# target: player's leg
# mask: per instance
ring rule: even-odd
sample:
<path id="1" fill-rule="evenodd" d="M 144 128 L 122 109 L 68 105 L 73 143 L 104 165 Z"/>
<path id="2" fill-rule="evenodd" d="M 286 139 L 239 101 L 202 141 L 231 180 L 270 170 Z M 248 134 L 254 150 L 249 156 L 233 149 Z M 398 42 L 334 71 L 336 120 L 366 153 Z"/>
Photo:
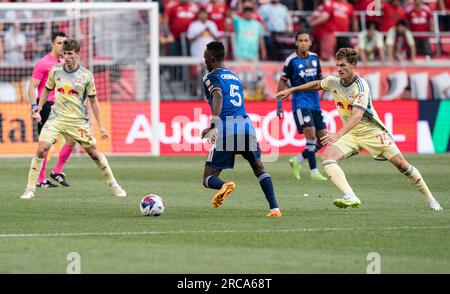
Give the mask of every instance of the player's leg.
<path id="1" fill-rule="evenodd" d="M 65 177 L 65 175 L 62 171 L 64 166 L 70 157 L 76 144 L 76 142 L 69 136 L 64 134 L 65 142 L 64 146 L 60 149 L 58 160 L 50 176 L 60 184 L 67 187 L 70 186 Z"/>
<path id="2" fill-rule="evenodd" d="M 336 142 L 328 147 L 321 156 L 321 161 L 328 176 L 335 185 L 344 195 L 342 199 L 337 199 L 334 201 L 334 205 L 341 208 L 345 208 L 349 206 L 354 207 L 358 207 L 361 203 L 361 202 L 352 189 L 347 180 L 344 172 L 338 164 L 338 161 L 357 153 L 359 151 L 358 147 L 350 135 L 347 134 L 342 137 Z"/>
<path id="3" fill-rule="evenodd" d="M 43 162 L 46 157 L 49 150 L 52 144 L 46 142 L 40 141 L 35 155 L 32 160 L 29 170 L 28 177 L 27 186 L 24 192 L 21 197 L 23 199 L 29 199 L 33 198 L 38 178 L 39 173 L 42 167 Z"/>
<path id="4" fill-rule="evenodd" d="M 266 171 L 261 160 L 261 156 L 260 151 L 258 146 L 256 151 L 248 151 L 242 153 L 243 157 L 247 160 L 252 168 L 254 174 L 258 179 L 261 187 L 269 204 L 269 212 L 266 217 L 281 217 L 282 215 L 277 202 L 275 194 L 271 177 Z"/>
<path id="5" fill-rule="evenodd" d="M 42 165 L 37 182 L 37 186 L 43 188 L 53 188 L 58 186 L 56 185 L 55 185 L 46 178 L 47 154 L 43 159 L 42 161 Z M 38 130 L 38 134 L 40 135 L 43 127 L 47 120 L 51 111 L 51 106 L 52 108 L 53 103 L 49 102 L 46 102 L 43 106 L 43 107 L 40 113 L 41 117 L 41 121 L 37 124 Z M 39 100 L 36 102 L 39 103 Z"/>
<path id="6" fill-rule="evenodd" d="M 400 172 L 404 174 L 423 196 L 433 210 L 442 210 L 442 208 L 438 202 L 434 198 L 418 169 L 411 165 L 404 157 L 400 151 L 389 160 Z"/>
<path id="7" fill-rule="evenodd" d="M 295 179 L 299 180 L 301 177 L 300 173 L 302 168 L 302 165 L 303 161 L 309 157 L 305 154 L 306 148 L 302 151 L 302 152 L 297 155 L 290 158 L 289 160 L 289 164 L 291 168 L 292 173 Z M 297 110 L 293 112 L 294 121 L 295 121 L 298 133 L 303 134 L 304 129 L 304 125 L 303 114 L 301 109 L 297 109 Z"/>
<path id="8" fill-rule="evenodd" d="M 231 182 L 225 182 L 220 179 L 219 175 L 223 169 L 229 168 L 233 168 L 234 164 L 234 158 L 235 156 L 233 151 L 217 151 L 215 147 L 209 151 L 205 165 L 203 176 L 203 183 L 204 187 L 212 189 L 218 190 L 214 196 L 211 201 L 211 205 L 215 208 L 221 206 L 235 188 L 235 183 L 230 181 Z"/>
<path id="9" fill-rule="evenodd" d="M 86 147 L 82 143 L 83 148 L 94 161 L 104 176 L 106 181 L 109 185 L 114 195 L 118 197 L 127 197 L 126 191 L 122 189 L 120 185 L 117 182 L 114 176 L 107 159 L 103 154 L 98 151 L 95 144 L 90 146 Z"/>

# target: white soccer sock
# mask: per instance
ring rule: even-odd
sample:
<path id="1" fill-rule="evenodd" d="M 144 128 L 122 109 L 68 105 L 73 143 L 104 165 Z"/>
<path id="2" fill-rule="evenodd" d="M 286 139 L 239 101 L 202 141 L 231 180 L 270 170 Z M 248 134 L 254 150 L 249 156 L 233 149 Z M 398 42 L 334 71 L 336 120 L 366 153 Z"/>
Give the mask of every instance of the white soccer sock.
<path id="1" fill-rule="evenodd" d="M 303 163 L 304 159 L 305 159 L 302 154 L 303 153 L 299 153 L 295 158 L 298 163 Z"/>

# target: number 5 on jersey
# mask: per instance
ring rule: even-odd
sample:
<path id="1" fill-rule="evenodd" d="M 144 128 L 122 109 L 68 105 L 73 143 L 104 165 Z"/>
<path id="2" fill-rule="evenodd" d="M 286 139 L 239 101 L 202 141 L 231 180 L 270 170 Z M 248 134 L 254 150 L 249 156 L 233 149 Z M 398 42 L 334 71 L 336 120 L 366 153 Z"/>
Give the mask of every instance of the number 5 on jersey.
<path id="1" fill-rule="evenodd" d="M 242 105 L 242 97 L 240 93 L 239 92 L 239 86 L 235 85 L 230 85 L 230 96 L 233 97 L 237 97 L 237 101 L 230 99 L 230 101 L 234 106 L 239 107 Z"/>

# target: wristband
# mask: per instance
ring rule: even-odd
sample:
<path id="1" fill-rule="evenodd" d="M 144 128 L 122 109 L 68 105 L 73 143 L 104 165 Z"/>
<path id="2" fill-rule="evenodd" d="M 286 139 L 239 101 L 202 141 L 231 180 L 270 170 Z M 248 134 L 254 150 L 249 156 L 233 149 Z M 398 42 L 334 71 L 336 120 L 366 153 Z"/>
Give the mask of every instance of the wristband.
<path id="1" fill-rule="evenodd" d="M 35 103 L 31 105 L 31 110 L 33 110 L 37 108 L 39 106 Z"/>

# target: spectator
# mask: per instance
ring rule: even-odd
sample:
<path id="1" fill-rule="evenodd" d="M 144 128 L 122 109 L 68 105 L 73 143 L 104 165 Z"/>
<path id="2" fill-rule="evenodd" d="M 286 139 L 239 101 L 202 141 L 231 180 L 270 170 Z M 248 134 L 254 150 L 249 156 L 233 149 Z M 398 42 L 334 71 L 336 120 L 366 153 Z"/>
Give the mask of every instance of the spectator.
<path id="1" fill-rule="evenodd" d="M 265 60 L 267 56 L 263 36 L 264 38 L 264 33 L 262 25 L 258 21 L 253 19 L 253 15 L 254 11 L 252 7 L 245 7 L 243 10 L 244 19 L 236 15 L 233 18 L 233 22 L 235 31 L 234 54 L 236 60 L 255 61 L 259 59 L 259 52 L 261 53 L 260 58 L 263 60 Z"/>
<path id="2" fill-rule="evenodd" d="M 358 30 L 358 20 L 355 13 L 352 5 L 347 2 L 347 0 L 334 0 L 333 7 L 333 17 L 332 17 L 336 31 L 340 33 L 347 33 L 351 30 L 357 32 Z M 346 36 L 337 36 L 337 49 L 347 47 L 351 47 L 350 37 Z"/>
<path id="3" fill-rule="evenodd" d="M 394 27 L 397 22 L 402 19 L 406 19 L 406 14 L 405 10 L 401 6 L 402 4 L 400 0 L 385 0 L 382 4 L 382 15 L 379 19 L 379 24 L 380 32 L 387 32 L 390 28 Z"/>
<path id="4" fill-rule="evenodd" d="M 169 53 L 169 47 L 174 41 L 174 37 L 171 32 L 169 28 L 166 26 L 164 26 L 164 19 L 162 15 L 160 13 L 159 20 L 159 34 L 160 54 L 162 56 L 167 56 Z"/>
<path id="5" fill-rule="evenodd" d="M 191 2 L 191 0 L 180 0 L 171 4 L 169 3 L 167 8 L 165 11 L 165 25 L 169 28 L 173 35 L 175 40 L 171 47 L 171 52 L 170 52 L 172 56 L 178 56 L 182 55 L 181 35 L 187 31 L 190 24 L 194 21 L 199 10 L 199 8 L 197 4 Z"/>
<path id="6" fill-rule="evenodd" d="M 208 13 L 206 9 L 202 8 L 199 12 L 197 16 L 197 20 L 191 23 L 188 29 L 187 33 L 187 37 L 190 43 L 191 56 L 195 57 L 201 60 L 203 56 L 207 44 L 218 39 L 219 33 L 216 24 L 212 21 L 208 19 Z"/>
<path id="7" fill-rule="evenodd" d="M 210 0 L 210 1 L 206 6 L 207 13 L 209 14 L 209 18 L 216 24 L 218 31 L 222 34 L 226 31 L 225 28 L 226 19 L 227 15 L 227 5 L 222 1 L 224 0 Z"/>
<path id="8" fill-rule="evenodd" d="M 313 12 L 310 19 L 310 24 L 313 29 L 313 38 L 317 41 L 313 43 L 314 51 L 318 52 L 322 60 L 332 60 L 334 56 L 334 50 L 336 42 L 335 33 L 336 29 L 332 18 L 333 12 L 333 0 L 324 0 Z"/>
<path id="9" fill-rule="evenodd" d="M 304 9 L 304 5 L 303 0 L 281 0 L 281 3 L 285 5 L 290 11 L 303 11 Z M 306 2 L 310 2 L 314 5 L 314 1 L 308 1 Z"/>
<path id="10" fill-rule="evenodd" d="M 396 25 L 388 31 L 386 41 L 386 45 L 388 53 L 388 57 L 391 61 L 395 60 L 402 61 L 407 60 L 414 61 L 416 55 L 416 51 L 415 42 L 411 31 L 407 28 L 407 24 L 405 20 L 399 20 Z"/>
<path id="11" fill-rule="evenodd" d="M 11 26 L 4 36 L 5 50 L 5 61 L 9 63 L 19 64 L 25 61 L 24 57 L 24 53 L 26 45 L 26 39 L 25 35 L 21 30 L 19 22 Z"/>
<path id="12" fill-rule="evenodd" d="M 385 58 L 384 57 L 384 52 L 383 37 L 381 33 L 376 29 L 376 23 L 370 21 L 367 25 L 367 29 L 363 31 L 358 34 L 358 54 L 365 65 L 369 61 L 376 61 L 378 56 L 380 61 L 384 63 Z"/>
<path id="13" fill-rule="evenodd" d="M 446 31 L 450 31 L 450 0 L 439 0 L 439 8 L 441 11 L 446 13 L 446 15 L 443 15 L 439 16 L 439 23 L 440 23 L 443 30 Z"/>
<path id="14" fill-rule="evenodd" d="M 276 38 L 277 34 L 282 34 L 292 32 L 292 21 L 287 7 L 278 0 L 271 0 L 270 3 L 263 4 L 258 10 L 259 14 L 260 14 L 269 33 L 269 35 L 265 36 L 265 44 L 268 51 L 268 55 L 270 60 L 281 60 L 280 51 L 276 45 Z"/>
<path id="15" fill-rule="evenodd" d="M 431 9 L 427 5 L 423 4 L 423 0 L 414 0 L 414 5 L 409 6 L 407 9 L 407 18 L 410 28 L 413 33 L 417 33 L 432 32 L 434 29 L 432 13 Z M 418 55 L 424 55 L 427 57 L 432 57 L 431 48 L 429 40 L 429 36 L 416 36 L 414 37 L 416 44 L 416 50 Z"/>

